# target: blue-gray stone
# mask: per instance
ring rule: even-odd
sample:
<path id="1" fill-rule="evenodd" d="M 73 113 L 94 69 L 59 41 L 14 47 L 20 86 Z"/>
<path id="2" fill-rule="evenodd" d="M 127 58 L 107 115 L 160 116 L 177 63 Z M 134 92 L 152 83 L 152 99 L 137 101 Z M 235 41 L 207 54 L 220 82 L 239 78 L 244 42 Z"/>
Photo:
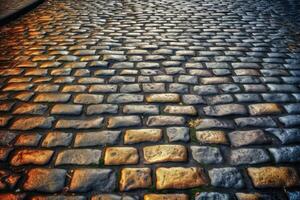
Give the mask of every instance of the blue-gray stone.
<path id="1" fill-rule="evenodd" d="M 250 164 L 255 164 L 264 163 L 270 161 L 269 155 L 268 155 L 266 151 L 262 149 L 250 148 L 243 148 L 245 149 L 240 149 L 232 150 L 230 156 L 230 160 L 231 164 L 235 165 Z"/>
<path id="2" fill-rule="evenodd" d="M 300 198 L 300 191 L 293 191 L 295 192 L 290 192 L 286 193 L 288 194 L 288 199 L 291 200 L 299 200 Z"/>
<path id="3" fill-rule="evenodd" d="M 200 146 L 191 146 L 192 153 L 193 159 L 202 164 L 218 164 L 223 162 L 223 158 L 220 149 L 216 147 Z"/>
<path id="4" fill-rule="evenodd" d="M 283 123 L 286 126 L 284 127 L 288 127 L 299 126 L 300 124 L 300 115 L 287 115 L 289 116 L 279 117 L 279 121 Z"/>
<path id="5" fill-rule="evenodd" d="M 269 150 L 272 154 L 274 156 L 275 160 L 277 163 L 286 162 L 299 162 L 300 160 L 300 146 L 295 146 L 293 147 L 289 147 L 273 148 L 269 148 Z"/>
<path id="6" fill-rule="evenodd" d="M 228 194 L 215 192 L 203 192 L 201 193 L 195 197 L 195 200 L 230 200 L 230 196 Z"/>
<path id="7" fill-rule="evenodd" d="M 269 132 L 274 135 L 280 140 L 282 144 L 287 144 L 300 142 L 300 129 L 295 128 L 287 129 L 274 128 L 270 128 L 265 130 L 268 132 Z"/>
<path id="8" fill-rule="evenodd" d="M 244 183 L 243 178 L 241 174 L 236 168 L 231 167 L 227 167 L 225 168 L 217 168 L 210 170 L 209 171 L 209 176 L 211 180 L 211 184 L 216 187 L 220 187 L 231 188 L 239 189 L 244 187 Z"/>

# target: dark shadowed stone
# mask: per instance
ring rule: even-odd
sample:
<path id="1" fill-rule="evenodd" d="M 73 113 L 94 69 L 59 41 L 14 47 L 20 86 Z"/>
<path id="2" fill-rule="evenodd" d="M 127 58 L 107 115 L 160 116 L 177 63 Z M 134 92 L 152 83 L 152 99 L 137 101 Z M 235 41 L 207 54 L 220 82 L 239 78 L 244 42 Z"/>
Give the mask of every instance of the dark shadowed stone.
<path id="1" fill-rule="evenodd" d="M 287 144 L 300 142 L 300 129 L 295 128 L 287 129 L 274 128 L 270 128 L 265 130 L 268 132 L 269 132 L 277 137 L 282 143 L 283 144 Z"/>
<path id="2" fill-rule="evenodd" d="M 14 140 L 17 135 L 17 133 L 6 131 L 0 131 L 0 145 L 2 146 L 7 145 L 13 140 Z"/>
<path id="3" fill-rule="evenodd" d="M 285 125 L 285 127 L 289 127 L 298 126 L 300 125 L 300 115 L 287 115 L 289 116 L 279 117 L 279 121 Z"/>
<path id="4" fill-rule="evenodd" d="M 273 148 L 269 148 L 269 150 L 275 159 L 275 160 L 277 163 L 288 162 L 299 162 L 300 160 L 300 146 L 292 146 L 294 147 L 289 147 Z"/>
<path id="5" fill-rule="evenodd" d="M 78 169 L 74 171 L 71 181 L 70 186 L 70 191 L 75 192 L 86 192 L 90 191 L 105 192 L 110 192 L 114 190 L 116 186 L 116 176 L 114 172 L 110 169 Z"/>

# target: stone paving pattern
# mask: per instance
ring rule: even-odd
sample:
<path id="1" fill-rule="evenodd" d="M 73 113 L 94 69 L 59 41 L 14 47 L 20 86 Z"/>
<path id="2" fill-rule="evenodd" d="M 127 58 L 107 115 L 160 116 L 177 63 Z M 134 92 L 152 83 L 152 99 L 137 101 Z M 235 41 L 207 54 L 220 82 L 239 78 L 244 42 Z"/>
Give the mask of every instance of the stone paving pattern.
<path id="1" fill-rule="evenodd" d="M 25 16 L 1 28 L 0 35 L 0 161 L 0 199 L 101 200 L 188 200 L 217 200 L 300 199 L 299 176 L 300 146 L 300 61 L 299 38 L 291 24 L 278 16 L 276 5 L 264 0 L 108 0 L 48 0 Z"/>

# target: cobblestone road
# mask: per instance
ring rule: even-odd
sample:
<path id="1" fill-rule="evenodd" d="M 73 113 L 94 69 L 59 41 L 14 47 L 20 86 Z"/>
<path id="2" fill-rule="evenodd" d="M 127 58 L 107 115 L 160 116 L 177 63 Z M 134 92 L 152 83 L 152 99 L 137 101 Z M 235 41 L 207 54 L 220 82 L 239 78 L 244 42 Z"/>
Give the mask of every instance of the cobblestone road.
<path id="1" fill-rule="evenodd" d="M 289 13 L 283 13 L 285 9 L 280 3 L 268 0 L 100 0 L 48 0 L 33 11 L 16 21 L 1 28 L 0 35 L 0 147 L 0 199 L 51 199 L 136 200 L 140 199 L 151 200 L 215 200 L 300 199 L 299 177 L 300 145 L 300 57 L 298 28 L 299 16 L 296 2 Z"/>

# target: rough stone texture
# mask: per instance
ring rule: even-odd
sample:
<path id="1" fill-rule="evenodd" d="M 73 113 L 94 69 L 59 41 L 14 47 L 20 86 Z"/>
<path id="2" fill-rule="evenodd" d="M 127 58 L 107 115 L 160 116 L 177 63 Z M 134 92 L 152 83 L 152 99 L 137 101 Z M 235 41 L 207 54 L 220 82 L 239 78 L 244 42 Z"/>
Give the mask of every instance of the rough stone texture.
<path id="1" fill-rule="evenodd" d="M 168 162 L 177 162 L 186 161 L 187 159 L 187 151 L 185 147 L 181 145 L 156 145 L 154 146 L 147 146 L 143 148 L 144 160 L 145 160 L 144 163 L 149 164 L 153 163 Z"/>
<path id="2" fill-rule="evenodd" d="M 203 108 L 205 114 L 209 116 L 218 116 L 235 115 L 243 115 L 247 113 L 247 112 L 246 108 L 242 105 L 236 104 L 224 104 L 226 105 L 208 106 Z"/>
<path id="3" fill-rule="evenodd" d="M 107 147 L 105 151 L 104 164 L 107 165 L 112 165 L 131 164 L 137 164 L 138 160 L 139 160 L 139 156 L 136 148 L 130 147 Z"/>
<path id="4" fill-rule="evenodd" d="M 295 169 L 294 168 L 286 167 L 264 167 L 256 168 L 250 167 L 252 168 L 248 168 L 248 172 L 250 177 L 251 177 L 253 184 L 256 188 L 261 188 L 280 187 L 290 187 L 299 185 L 299 178 L 297 173 Z"/>
<path id="5" fill-rule="evenodd" d="M 74 142 L 74 146 L 77 147 L 82 147 L 93 146 L 111 144 L 115 144 L 119 137 L 121 132 L 119 131 L 100 131 L 98 132 L 83 132 L 77 133 Z"/>
<path id="6" fill-rule="evenodd" d="M 184 125 L 185 121 L 185 118 L 177 116 L 150 116 L 147 121 L 147 125 L 151 127 L 158 126 L 162 126 L 179 125 Z"/>
<path id="7" fill-rule="evenodd" d="M 38 168 L 34 168 L 29 171 L 27 175 L 27 178 L 23 186 L 25 190 L 31 191 L 50 192 L 56 192 L 62 190 L 65 184 L 66 170 L 62 169 L 52 169 Z"/>
<path id="8" fill-rule="evenodd" d="M 91 149 L 71 149 L 69 150 L 64 150 L 58 153 L 55 163 L 55 165 L 64 165 L 68 164 L 75 165 L 85 165 L 98 164 L 101 156 L 101 150 Z"/>
<path id="9" fill-rule="evenodd" d="M 49 162 L 54 152 L 50 150 L 20 150 L 13 156 L 10 162 L 12 166 L 17 166 L 29 164 L 38 165 L 43 165 Z"/>
<path id="10" fill-rule="evenodd" d="M 99 118 L 95 118 L 80 120 L 59 120 L 56 125 L 55 127 L 57 128 L 64 129 L 72 128 L 73 129 L 86 129 L 95 128 L 99 128 L 102 126 L 103 122 L 104 119 L 101 117 L 97 117 Z"/>
<path id="11" fill-rule="evenodd" d="M 108 119 L 108 123 L 107 127 L 110 128 L 116 128 L 123 127 L 136 126 L 141 125 L 141 120 L 139 116 L 121 116 L 117 117 L 111 117 Z"/>
<path id="12" fill-rule="evenodd" d="M 144 196 L 144 200 L 167 200 L 165 199 L 172 200 L 188 200 L 188 196 L 185 194 L 147 194 Z"/>
<path id="13" fill-rule="evenodd" d="M 139 200 L 151 194 L 158 199 L 177 198 L 175 194 L 185 194 L 188 199 L 225 199 L 251 198 L 251 194 L 260 193 L 257 197 L 261 199 L 284 200 L 300 191 L 299 184 L 286 189 L 286 183 L 295 179 L 296 173 L 274 173 L 275 184 L 259 188 L 254 187 L 247 169 L 265 167 L 287 167 L 299 172 L 300 120 L 300 43 L 299 39 L 300 25 L 300 0 L 123 0 L 47 0 L 13 21 L 0 27 L 0 193 L 6 198 L 18 199 L 83 200 Z M 46 175 L 42 183 L 36 183 L 35 188 L 41 187 L 46 190 L 25 190 L 23 186 L 28 177 L 28 172 L 36 167 L 42 167 L 48 170 L 65 169 L 65 176 L 53 182 Z M 126 184 L 131 189 L 120 191 L 121 170 L 147 168 L 151 169 L 145 180 L 136 173 L 136 181 L 128 178 Z M 180 168 L 182 172 L 175 172 L 166 178 L 156 176 L 156 172 L 163 168 L 171 169 Z M 0 12 L 6 10 L 7 4 L 18 5 L 27 0 L 0 0 L 6 3 L 0 7 Z M 61 183 L 57 191 L 48 191 L 45 185 Z M 267 169 L 257 180 L 269 179 Z M 220 170 L 212 180 L 209 176 L 209 171 Z M 198 172 L 189 170 L 192 166 L 204 168 Z M 105 164 L 105 157 L 109 157 L 111 165 Z M 157 179 L 164 189 L 157 189 Z M 238 197 L 239 192 L 249 196 Z M 140 184 L 151 179 L 144 187 Z M 113 148 L 112 154 L 107 154 Z"/>
<path id="14" fill-rule="evenodd" d="M 266 151 L 262 149 L 243 148 L 241 149 L 235 149 L 231 151 L 230 157 L 230 161 L 232 165 L 253 164 L 265 163 L 269 161 L 270 161 L 270 159 Z"/>
<path id="15" fill-rule="evenodd" d="M 211 170 L 209 170 L 209 176 L 211 180 L 211 184 L 214 186 L 218 187 L 233 188 L 239 189 L 244 187 L 244 183 L 243 178 L 241 174 L 236 168 L 228 167 L 226 168 L 215 168 Z"/>
<path id="16" fill-rule="evenodd" d="M 220 199 L 225 200 L 230 200 L 230 196 L 227 194 L 215 192 L 202 192 L 198 195 L 196 195 L 195 200 L 220 200 L 218 199 L 222 200 Z"/>
<path id="17" fill-rule="evenodd" d="M 122 191 L 126 191 L 139 188 L 146 188 L 150 187 L 152 183 L 151 174 L 151 169 L 149 168 L 125 168 L 121 170 L 120 186 L 120 190 Z"/>
<path id="18" fill-rule="evenodd" d="M 15 145 L 18 146 L 38 146 L 38 144 L 42 137 L 40 134 L 32 133 L 33 134 L 28 133 L 30 134 L 26 133 L 28 134 L 23 134 L 19 135 L 19 136 L 15 142 Z"/>
<path id="19" fill-rule="evenodd" d="M 145 142 L 158 142 L 162 137 L 162 130 L 160 129 L 129 129 L 131 130 L 126 130 L 124 137 L 124 144 L 131 144 Z"/>
<path id="20" fill-rule="evenodd" d="M 219 164 L 223 162 L 223 157 L 219 148 L 215 147 L 201 146 L 191 146 L 192 154 L 194 160 L 195 160 L 201 164 Z"/>
<path id="21" fill-rule="evenodd" d="M 70 184 L 70 191 L 75 192 L 99 191 L 102 192 L 110 192 L 114 190 L 116 186 L 116 177 L 114 172 L 110 169 L 92 169 L 86 168 L 88 169 L 78 169 L 74 171 Z"/>
<path id="22" fill-rule="evenodd" d="M 183 127 L 170 127 L 166 129 L 167 135 L 170 142 L 174 142 L 181 141 L 185 142 L 189 141 L 190 138 L 189 133 L 189 128 Z"/>
<path id="23" fill-rule="evenodd" d="M 249 105 L 249 110 L 251 115 L 259 115 L 276 114 L 281 112 L 280 106 L 279 108 L 278 104 L 272 103 L 263 103 L 261 104 L 253 104 Z"/>
<path id="24" fill-rule="evenodd" d="M 29 118 L 24 118 L 18 119 L 14 122 L 10 128 L 10 129 L 15 130 L 30 130 L 36 128 L 51 128 L 52 126 L 53 120 L 54 122 L 54 117 L 33 117 Z"/>
<path id="25" fill-rule="evenodd" d="M 161 102 L 159 103 L 173 102 L 175 103 L 180 101 L 180 96 L 178 94 L 174 94 L 170 93 L 171 94 L 152 94 L 146 97 L 146 101 L 150 103 Z"/>
<path id="26" fill-rule="evenodd" d="M 270 128 L 265 130 L 268 132 L 269 132 L 275 136 L 280 140 L 282 144 L 287 144 L 300 142 L 300 129 L 295 128 L 293 129 L 284 129 L 274 128 Z"/>
<path id="27" fill-rule="evenodd" d="M 13 132 L 7 131 L 0 131 L 0 145 L 2 146 L 7 145 L 13 141 L 17 135 L 18 134 Z"/>
<path id="28" fill-rule="evenodd" d="M 156 187 L 158 190 L 167 189 L 183 189 L 195 187 L 202 186 L 207 184 L 207 179 L 205 175 L 203 170 L 199 168 L 192 167 L 188 168 L 178 167 L 165 168 L 161 167 L 156 170 Z"/>
<path id="29" fill-rule="evenodd" d="M 197 131 L 196 133 L 196 137 L 199 142 L 205 144 L 227 144 L 228 142 L 226 138 L 225 133 L 222 131 Z"/>
<path id="30" fill-rule="evenodd" d="M 255 130 L 243 131 L 237 131 L 231 132 L 229 133 L 229 137 L 230 141 L 233 146 L 238 147 L 249 145 L 254 145 L 265 144 L 271 141 L 269 140 L 262 130 L 258 129 Z"/>
<path id="31" fill-rule="evenodd" d="M 56 132 L 49 132 L 44 139 L 42 143 L 42 146 L 45 147 L 49 147 L 64 146 L 68 146 L 71 142 L 73 135 L 72 133 L 60 132 L 54 131 Z"/>
<path id="32" fill-rule="evenodd" d="M 277 163 L 294 162 L 299 162 L 300 160 L 300 146 L 296 146 L 292 147 L 288 147 L 274 148 L 270 148 L 269 150 L 273 156 L 275 160 Z"/>

